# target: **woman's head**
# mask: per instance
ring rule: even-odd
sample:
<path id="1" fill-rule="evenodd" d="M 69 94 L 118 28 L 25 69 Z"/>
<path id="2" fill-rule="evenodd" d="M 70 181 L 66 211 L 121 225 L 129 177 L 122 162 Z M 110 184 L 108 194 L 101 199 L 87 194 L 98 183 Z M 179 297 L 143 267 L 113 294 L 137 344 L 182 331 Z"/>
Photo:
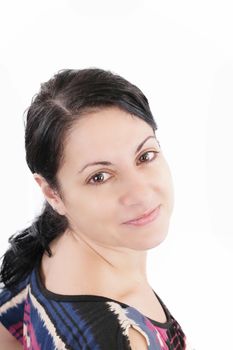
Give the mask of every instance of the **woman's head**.
<path id="1" fill-rule="evenodd" d="M 41 187 L 48 201 L 59 213 L 67 218 L 71 229 L 80 237 L 89 242 L 107 246 L 122 247 L 138 250 L 143 250 L 151 248 L 160 243 L 166 232 L 172 205 L 172 193 L 169 170 L 152 128 L 143 120 L 128 113 L 117 107 L 105 107 L 88 113 L 85 117 L 75 122 L 69 132 L 62 154 L 63 161 L 55 177 L 62 195 L 53 191 L 39 175 L 34 175 Z M 161 215 L 157 221 L 149 225 L 136 228 L 122 223 L 141 215 L 146 211 L 153 209 L 161 204 Z M 93 164 L 101 161 L 104 164 Z"/>
<path id="2" fill-rule="evenodd" d="M 155 134 L 157 126 L 154 120 L 146 97 L 137 87 L 118 75 L 101 69 L 92 68 L 80 70 L 63 70 L 54 75 L 50 80 L 42 84 L 39 93 L 34 97 L 26 115 L 25 142 L 27 164 L 41 188 L 46 198 L 44 209 L 35 222 L 21 234 L 27 247 L 27 252 L 32 251 L 34 257 L 28 257 L 28 263 L 24 260 L 24 271 L 32 269 L 31 260 L 37 261 L 45 250 L 50 254 L 49 243 L 56 237 L 67 229 L 74 230 L 81 237 L 98 244 L 124 247 L 139 250 L 144 250 L 157 245 L 162 241 L 167 231 L 169 219 L 173 206 L 173 191 L 170 172 Z M 140 228 L 122 224 L 161 204 L 160 220 Z M 22 251 L 23 243 L 19 236 L 10 239 L 15 251 Z M 86 167 L 87 163 L 99 162 L 105 161 L 110 163 Z M 12 284 L 17 280 L 16 272 L 11 273 Z M 4 279 L 2 271 L 2 280 L 10 281 L 9 270 Z M 137 233 L 144 232 L 143 236 Z"/>
<path id="3" fill-rule="evenodd" d="M 95 240 L 99 243 L 113 244 L 140 249 L 145 249 L 157 244 L 161 241 L 161 237 L 171 212 L 171 187 L 169 181 L 168 168 L 159 146 L 155 133 L 157 127 L 152 115 L 146 98 L 138 88 L 121 77 L 110 72 L 98 69 L 86 69 L 81 71 L 67 70 L 59 73 L 51 81 L 44 84 L 41 92 L 28 112 L 26 134 L 27 161 L 49 204 L 61 215 L 67 219 L 67 225 L 80 235 Z M 150 237 L 142 243 L 140 237 L 135 242 L 130 239 L 134 229 L 122 223 L 138 216 L 162 203 L 163 218 L 154 235 L 154 240 Z M 82 170 L 86 163 L 105 161 L 115 165 L 96 165 Z M 104 177 L 105 183 L 94 186 L 92 176 L 95 175 Z M 150 136 L 140 151 L 136 152 L 137 147 Z M 150 161 L 141 160 L 143 154 L 148 156 Z M 156 225 L 149 230 L 155 229 Z"/>

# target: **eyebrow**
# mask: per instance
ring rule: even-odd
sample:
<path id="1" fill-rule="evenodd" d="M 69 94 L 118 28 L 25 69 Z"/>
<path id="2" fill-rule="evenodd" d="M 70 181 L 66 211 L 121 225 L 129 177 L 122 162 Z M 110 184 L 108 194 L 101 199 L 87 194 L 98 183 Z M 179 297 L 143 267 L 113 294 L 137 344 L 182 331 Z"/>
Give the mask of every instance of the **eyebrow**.
<path id="1" fill-rule="evenodd" d="M 109 166 L 114 165 L 114 164 L 108 161 L 95 161 L 97 162 L 92 162 L 85 165 L 78 173 L 80 173 L 84 171 L 84 169 L 85 169 L 90 166 L 98 165 L 102 165 Z M 143 146 L 145 142 L 151 138 L 157 139 L 155 138 L 157 137 L 151 135 L 149 136 L 143 141 L 139 144 L 135 152 L 136 155 L 139 152 Z"/>

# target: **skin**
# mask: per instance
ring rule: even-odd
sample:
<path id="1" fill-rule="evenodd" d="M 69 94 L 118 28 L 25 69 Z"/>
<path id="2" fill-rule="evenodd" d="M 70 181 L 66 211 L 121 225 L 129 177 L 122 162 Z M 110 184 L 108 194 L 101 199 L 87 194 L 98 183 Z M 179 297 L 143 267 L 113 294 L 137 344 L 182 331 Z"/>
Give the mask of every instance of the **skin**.
<path id="1" fill-rule="evenodd" d="M 159 245 L 166 237 L 174 203 L 173 183 L 169 167 L 156 138 L 151 138 L 146 141 L 137 155 L 135 151 L 139 144 L 149 136 L 155 135 L 151 127 L 144 121 L 116 107 L 110 107 L 100 110 L 96 110 L 89 113 L 75 123 L 66 141 L 64 152 L 64 161 L 57 174 L 62 191 L 62 197 L 49 186 L 44 178 L 35 173 L 34 177 L 48 202 L 62 215 L 66 215 L 69 221 L 70 226 L 61 237 L 56 238 L 50 245 L 53 255 L 52 259 L 44 255 L 43 260 L 43 265 L 47 275 L 47 288 L 52 287 L 54 292 L 69 294 L 103 294 L 106 289 L 106 279 L 111 284 L 117 295 L 121 295 L 148 283 L 146 269 L 147 251 Z M 153 209 L 161 204 L 159 217 L 153 222 L 144 226 L 138 227 L 122 224 L 125 222 L 141 215 L 149 209 Z M 83 172 L 78 173 L 87 163 L 101 160 L 113 162 L 114 166 L 107 166 L 97 165 L 86 168 Z M 99 176 L 92 177 L 101 172 Z"/>

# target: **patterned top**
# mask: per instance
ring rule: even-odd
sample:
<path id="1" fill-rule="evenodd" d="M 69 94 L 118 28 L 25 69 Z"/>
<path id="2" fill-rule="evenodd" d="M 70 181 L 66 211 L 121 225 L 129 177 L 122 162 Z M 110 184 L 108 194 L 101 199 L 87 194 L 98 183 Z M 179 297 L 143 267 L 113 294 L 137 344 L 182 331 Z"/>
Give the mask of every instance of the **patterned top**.
<path id="1" fill-rule="evenodd" d="M 141 333 L 145 337 L 149 350 L 188 350 L 185 336 L 181 328 L 157 294 L 153 291 L 163 308 L 167 318 L 166 323 L 160 323 L 145 316 L 133 307 L 108 297 L 92 295 L 62 295 L 54 293 L 46 289 L 41 280 L 39 270 L 39 264 L 37 264 L 29 275 L 17 285 L 13 292 L 4 288 L 0 294 L 0 321 L 17 340 L 22 344 L 24 349 L 37 350 L 45 349 L 52 350 L 61 350 L 65 349 L 76 350 L 131 350 L 128 332 L 131 326 Z"/>

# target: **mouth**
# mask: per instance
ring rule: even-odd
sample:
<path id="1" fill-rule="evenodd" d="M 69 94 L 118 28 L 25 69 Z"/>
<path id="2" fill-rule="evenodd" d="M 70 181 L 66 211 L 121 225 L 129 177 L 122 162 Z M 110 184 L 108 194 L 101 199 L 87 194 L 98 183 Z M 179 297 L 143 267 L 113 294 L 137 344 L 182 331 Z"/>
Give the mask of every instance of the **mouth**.
<path id="1" fill-rule="evenodd" d="M 132 220 L 122 223 L 125 224 L 140 226 L 146 224 L 155 220 L 158 216 L 160 212 L 161 203 L 160 205 L 153 209 L 146 212 L 141 216 Z"/>

